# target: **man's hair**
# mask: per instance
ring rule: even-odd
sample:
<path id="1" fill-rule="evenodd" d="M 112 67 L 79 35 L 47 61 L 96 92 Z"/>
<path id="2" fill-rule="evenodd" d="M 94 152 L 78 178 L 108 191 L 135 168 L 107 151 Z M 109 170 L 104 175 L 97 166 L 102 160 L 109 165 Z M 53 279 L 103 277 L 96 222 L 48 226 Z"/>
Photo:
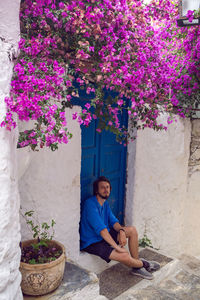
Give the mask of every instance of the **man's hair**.
<path id="1" fill-rule="evenodd" d="M 103 182 L 108 182 L 110 186 L 110 191 L 112 187 L 111 188 L 111 184 L 109 180 L 110 179 L 105 178 L 107 177 L 101 176 L 96 180 L 94 181 L 93 186 L 93 195 L 97 195 L 98 193 L 98 186 L 99 182 L 105 181 Z"/>

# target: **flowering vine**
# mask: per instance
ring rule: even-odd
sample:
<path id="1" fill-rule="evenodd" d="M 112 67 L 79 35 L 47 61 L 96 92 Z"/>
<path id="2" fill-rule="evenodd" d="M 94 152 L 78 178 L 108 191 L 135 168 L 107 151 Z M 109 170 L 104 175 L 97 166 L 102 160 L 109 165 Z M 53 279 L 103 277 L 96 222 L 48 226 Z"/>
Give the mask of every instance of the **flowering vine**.
<path id="1" fill-rule="evenodd" d="M 192 110 L 198 103 L 198 95 L 200 80 L 199 58 L 200 52 L 199 27 L 177 28 L 176 21 L 178 15 L 177 1 L 165 0 L 152 1 L 148 5 L 142 0 L 69 0 L 65 1 L 57 0 L 23 0 L 21 6 L 20 18 L 21 26 L 21 39 L 19 43 L 20 54 L 14 68 L 10 97 L 5 99 L 7 106 L 7 112 L 5 120 L 0 124 L 10 130 L 16 125 L 12 114 L 17 114 L 19 121 L 34 121 L 33 128 L 20 133 L 18 147 L 30 145 L 32 149 L 45 146 L 49 147 L 53 150 L 57 149 L 59 143 L 67 143 L 72 135 L 68 132 L 64 109 L 73 105 L 73 100 L 79 96 L 81 89 L 86 90 L 86 99 L 79 98 L 83 103 L 82 114 L 74 113 L 72 118 L 87 127 L 93 118 L 99 120 L 97 131 L 110 130 L 122 139 L 134 138 L 133 129 L 152 128 L 158 130 L 167 128 L 158 122 L 159 115 L 165 110 L 176 113 L 183 117 L 191 115 Z M 129 113 L 130 127 L 129 132 L 120 125 L 120 118 L 124 109 Z M 114 91 L 116 96 L 105 96 Z M 193 14 L 187 15 L 191 19 Z"/>

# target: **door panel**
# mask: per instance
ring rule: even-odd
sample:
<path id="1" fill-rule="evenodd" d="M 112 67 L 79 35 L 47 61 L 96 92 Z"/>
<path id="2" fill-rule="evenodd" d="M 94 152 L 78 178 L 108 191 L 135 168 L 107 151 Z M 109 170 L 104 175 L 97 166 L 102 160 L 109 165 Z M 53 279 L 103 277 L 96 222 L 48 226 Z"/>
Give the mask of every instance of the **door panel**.
<path id="1" fill-rule="evenodd" d="M 91 122 L 90 125 L 86 131 L 82 132 L 82 135 L 84 132 L 84 135 L 82 141 L 82 146 L 83 148 L 86 147 L 89 149 L 90 148 L 92 148 L 96 147 L 96 133 L 97 135 L 96 129 L 95 122 Z"/>
<path id="2" fill-rule="evenodd" d="M 123 222 L 124 197 L 125 191 L 125 181 L 126 159 L 126 149 L 123 145 L 118 143 L 114 134 L 105 131 L 102 135 L 101 148 L 100 157 L 100 161 L 101 169 L 103 169 L 102 175 L 106 177 L 111 181 L 112 189 L 111 194 L 108 200 L 111 208 L 116 217 L 122 222 Z"/>
<path id="3" fill-rule="evenodd" d="M 96 131 L 96 123 L 94 120 L 90 125 L 89 127 L 82 126 L 82 149 L 81 170 L 81 201 L 83 204 L 83 201 L 92 195 L 93 195 L 93 184 L 94 180 L 98 177 L 98 171 L 99 149 L 99 143 L 98 134 Z"/>
<path id="4" fill-rule="evenodd" d="M 116 138 L 115 135 L 107 131 L 104 131 L 100 134 L 96 132 L 96 120 L 93 120 L 89 127 L 82 126 L 82 155 L 81 178 L 81 199 L 82 203 L 89 197 L 93 195 L 93 181 L 100 176 L 106 176 L 110 181 L 112 186 L 112 190 L 110 196 L 108 200 L 111 208 L 115 216 L 119 219 L 120 223 L 123 223 L 124 196 L 125 192 L 125 182 L 126 160 L 126 149 L 123 145 L 116 142 Z"/>
<path id="5" fill-rule="evenodd" d="M 126 147 L 116 141 L 115 135 L 108 131 L 104 131 L 100 134 L 96 132 L 97 125 L 97 121 L 93 120 L 88 127 L 81 126 L 82 134 L 82 147 L 81 170 L 81 205 L 88 198 L 93 195 L 93 182 L 100 176 L 105 176 L 110 180 L 112 187 L 111 195 L 108 200 L 112 210 L 116 217 L 119 219 L 120 223 L 123 223 L 124 198 L 125 192 L 126 159 Z M 89 98 L 94 97 L 91 95 L 87 95 L 84 90 L 79 91 L 80 99 L 74 100 L 74 104 L 84 106 Z M 127 114 L 125 112 L 120 118 L 120 122 L 127 127 Z M 112 97 L 118 96 L 117 93 L 112 93 Z"/>
<path id="6" fill-rule="evenodd" d="M 117 151 L 113 150 L 115 149 L 110 149 L 108 150 L 104 149 L 105 152 L 102 155 L 102 169 L 104 173 L 110 175 L 115 172 L 120 172 L 121 157 L 121 153 L 120 149 Z"/>

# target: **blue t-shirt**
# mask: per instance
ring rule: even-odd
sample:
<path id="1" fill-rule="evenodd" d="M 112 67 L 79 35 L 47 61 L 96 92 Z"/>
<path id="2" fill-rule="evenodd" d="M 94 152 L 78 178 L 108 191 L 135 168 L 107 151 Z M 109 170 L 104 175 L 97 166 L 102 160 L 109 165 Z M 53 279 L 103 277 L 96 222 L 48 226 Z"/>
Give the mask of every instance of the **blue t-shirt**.
<path id="1" fill-rule="evenodd" d="M 113 214 L 110 208 L 108 201 L 105 201 L 103 205 L 101 206 L 98 201 L 96 197 L 97 196 L 93 196 L 85 201 L 85 202 L 82 209 L 80 227 L 80 248 L 81 250 L 85 248 L 91 244 L 101 241 L 103 239 L 100 234 L 101 231 L 106 228 L 107 228 L 109 232 L 110 230 L 116 222 L 120 222 L 118 220 Z"/>

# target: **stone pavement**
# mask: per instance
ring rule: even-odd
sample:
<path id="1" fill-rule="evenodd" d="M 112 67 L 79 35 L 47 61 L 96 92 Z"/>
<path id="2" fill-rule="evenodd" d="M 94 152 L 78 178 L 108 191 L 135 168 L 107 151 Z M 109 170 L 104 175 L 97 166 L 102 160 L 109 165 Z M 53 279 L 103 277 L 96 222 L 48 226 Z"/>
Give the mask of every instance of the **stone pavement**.
<path id="1" fill-rule="evenodd" d="M 66 264 L 66 266 L 63 280 L 60 286 L 53 292 L 43 296 L 32 296 L 24 295 L 24 300 L 80 300 L 103 300 L 107 298 L 99 295 L 99 282 L 97 276 L 93 273 L 86 270 L 69 261 Z"/>
<path id="2" fill-rule="evenodd" d="M 60 287 L 54 292 L 44 296 L 38 297 L 24 296 L 24 300 L 200 300 L 200 260 L 191 256 L 183 255 L 178 259 L 172 259 L 156 251 L 146 248 L 143 253 L 139 252 L 141 256 L 150 259 L 156 260 L 160 262 L 162 266 L 160 270 L 154 273 L 154 279 L 150 281 L 133 276 L 130 276 L 130 271 L 125 267 L 119 264 L 116 265 L 103 272 L 97 276 L 93 273 L 89 272 L 70 262 L 66 262 L 66 268 L 63 281 Z M 112 287 L 116 287 L 117 291 L 118 292 L 114 293 Z M 124 283 L 127 281 L 128 285 Z"/>
<path id="3" fill-rule="evenodd" d="M 119 263 L 118 263 L 113 266 L 108 269 L 107 269 L 98 275 L 99 279 L 100 290 L 100 294 L 101 294 L 105 296 L 110 300 L 114 299 L 125 291 L 132 287 L 133 287 L 141 281 L 143 280 L 142 278 L 135 276 L 134 277 L 131 273 L 131 269 Z M 162 269 L 167 263 L 168 263 L 173 260 L 172 259 L 153 250 L 149 248 L 145 248 L 139 252 L 139 256 L 148 260 L 154 260 L 160 263 Z"/>
<path id="4" fill-rule="evenodd" d="M 158 271 L 154 273 L 155 279 L 151 281 L 143 280 L 138 284 L 131 288 L 114 299 L 115 300 L 200 300 L 200 260 L 199 260 L 191 256 L 183 255 L 178 259 L 172 261 Z"/>

